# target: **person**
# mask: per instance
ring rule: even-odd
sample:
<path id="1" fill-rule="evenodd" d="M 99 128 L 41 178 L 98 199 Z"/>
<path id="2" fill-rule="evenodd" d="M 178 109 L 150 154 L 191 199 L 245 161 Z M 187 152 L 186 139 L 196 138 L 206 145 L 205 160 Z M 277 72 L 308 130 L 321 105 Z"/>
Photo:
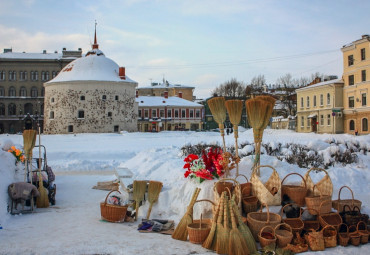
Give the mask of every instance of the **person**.
<path id="1" fill-rule="evenodd" d="M 355 129 L 355 136 L 358 136 L 358 131 L 359 130 Z"/>

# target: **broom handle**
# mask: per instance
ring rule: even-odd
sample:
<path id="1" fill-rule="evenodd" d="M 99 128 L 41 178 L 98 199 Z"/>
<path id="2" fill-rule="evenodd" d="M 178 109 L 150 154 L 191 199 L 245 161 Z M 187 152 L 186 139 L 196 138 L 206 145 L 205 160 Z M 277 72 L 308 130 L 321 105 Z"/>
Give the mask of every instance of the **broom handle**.
<path id="1" fill-rule="evenodd" d="M 239 157 L 238 154 L 238 126 L 236 125 L 234 125 L 234 133 L 235 143 L 236 157 L 237 161 L 236 162 L 236 176 L 240 175 L 239 174 L 238 158 Z"/>
<path id="2" fill-rule="evenodd" d="M 153 204 L 154 203 L 150 203 L 149 209 L 148 210 L 146 219 L 148 219 L 148 221 L 151 213 L 151 212 Z"/>
<path id="3" fill-rule="evenodd" d="M 225 138 L 224 131 L 224 127 L 223 123 L 219 123 L 220 134 L 221 134 L 223 142 L 223 149 L 225 153 L 226 151 Z"/>

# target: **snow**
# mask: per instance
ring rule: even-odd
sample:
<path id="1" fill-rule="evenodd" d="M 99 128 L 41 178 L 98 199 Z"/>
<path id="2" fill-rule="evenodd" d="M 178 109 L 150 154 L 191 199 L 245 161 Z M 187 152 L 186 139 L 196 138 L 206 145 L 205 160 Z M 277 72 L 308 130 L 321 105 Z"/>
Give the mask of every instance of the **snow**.
<path id="1" fill-rule="evenodd" d="M 202 189 L 198 199 L 207 198 L 213 200 L 213 182 L 208 181 L 198 184 L 183 177 L 183 159 L 179 150 L 184 144 L 207 143 L 222 143 L 219 132 L 172 132 L 166 131 L 157 133 L 86 134 L 66 135 L 41 135 L 42 144 L 46 146 L 48 163 L 56 174 L 57 193 L 56 198 L 56 205 L 48 208 L 37 208 L 34 214 L 9 215 L 6 210 L 7 196 L 7 186 L 12 182 L 23 179 L 23 170 L 22 165 L 15 166 L 13 155 L 0 149 L 0 224 L 4 227 L 0 231 L 0 254 L 214 254 L 198 245 L 175 240 L 166 235 L 137 232 L 137 225 L 147 212 L 148 202 L 144 203 L 139 211 L 139 221 L 134 223 L 109 223 L 101 221 L 99 204 L 109 192 L 91 188 L 98 182 L 115 180 L 114 169 L 125 167 L 133 171 L 133 179 L 142 180 L 155 180 L 163 182 L 164 186 L 158 202 L 153 206 L 151 218 L 171 219 L 178 223 L 185 212 L 195 187 Z M 363 136 L 298 133 L 288 130 L 280 130 L 266 129 L 262 140 L 275 149 L 280 142 L 285 149 L 287 143 L 293 142 L 308 146 L 313 150 L 318 148 L 328 154 L 342 149 L 329 143 L 338 140 L 350 144 L 361 144 L 361 148 L 370 148 L 370 135 Z M 362 201 L 362 212 L 370 214 L 370 199 L 368 195 L 370 179 L 369 169 L 370 156 L 359 154 L 359 163 L 343 166 L 339 163 L 327 170 L 334 184 L 333 200 L 337 199 L 340 186 L 347 185 L 352 188 L 355 198 Z M 274 166 L 282 180 L 288 173 L 295 172 L 304 175 L 307 170 L 281 161 L 272 156 L 261 155 L 261 164 Z M 370 249 L 369 245 L 330 248 L 322 252 L 309 252 L 306 254 L 369 254 Z M 22 146 L 23 140 L 22 135 L 10 135 L 2 134 L 0 138 L 0 147 L 5 149 L 14 144 L 18 148 Z M 247 156 L 240 161 L 240 172 L 249 178 L 251 174 L 250 169 L 253 163 L 253 156 Z M 253 142 L 253 131 L 249 129 L 239 131 L 239 143 Z M 194 206 L 194 216 L 198 219 L 201 212 L 209 217 L 210 209 L 208 203 Z M 228 145 L 234 145 L 233 134 L 225 137 Z M 350 192 L 343 190 L 341 198 L 350 198 Z M 323 177 L 318 174 L 311 176 L 314 182 Z M 260 171 L 267 175 L 272 171 L 267 168 Z M 283 183 L 298 180 L 292 176 Z M 276 212 L 281 207 L 272 207 L 271 210 Z M 248 151 L 252 150 L 251 146 L 246 146 L 244 150 Z"/>
<path id="2" fill-rule="evenodd" d="M 339 83 L 344 83 L 343 79 L 332 79 L 334 80 L 330 80 L 326 81 L 311 85 L 301 88 L 297 89 L 296 92 L 298 92 L 308 89 L 315 88 L 326 85 L 330 84 Z"/>
<path id="3" fill-rule="evenodd" d="M 52 59 L 60 59 L 64 56 L 60 53 L 28 53 L 22 52 L 24 53 L 18 52 L 8 52 L 6 53 L 2 53 L 0 54 L 0 58 L 9 59 Z"/>
<path id="4" fill-rule="evenodd" d="M 158 106 L 182 106 L 199 107 L 203 107 L 202 105 L 197 103 L 177 97 L 168 97 L 168 98 L 153 96 L 140 96 L 136 98 L 136 102 L 138 102 L 139 106 L 143 107 Z"/>

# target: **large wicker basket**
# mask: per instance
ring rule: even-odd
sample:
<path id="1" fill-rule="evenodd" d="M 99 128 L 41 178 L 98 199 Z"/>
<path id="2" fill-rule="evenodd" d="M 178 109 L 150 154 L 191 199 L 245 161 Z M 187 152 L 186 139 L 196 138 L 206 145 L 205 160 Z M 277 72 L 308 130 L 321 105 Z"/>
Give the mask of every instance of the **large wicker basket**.
<path id="1" fill-rule="evenodd" d="M 352 189 L 347 186 L 342 186 L 339 191 L 338 194 L 338 200 L 336 200 L 332 201 L 332 207 L 338 211 L 338 212 L 342 212 L 344 210 L 344 206 L 347 205 L 348 205 L 353 208 L 355 206 L 359 206 L 357 207 L 361 208 L 362 202 L 358 200 L 354 199 L 354 195 Z M 341 199 L 341 192 L 343 188 L 347 188 L 351 193 L 352 199 Z"/>
<path id="2" fill-rule="evenodd" d="M 328 212 L 330 213 L 321 214 L 320 212 L 319 216 L 319 220 L 320 224 L 323 228 L 327 226 L 328 225 L 330 225 L 336 228 L 336 230 L 338 230 L 341 223 L 343 223 L 342 220 L 341 216 L 336 212 Z M 323 202 L 323 204 L 326 203 L 330 203 L 331 205 L 331 201 L 325 201 L 327 202 Z"/>
<path id="3" fill-rule="evenodd" d="M 281 184 L 281 192 L 282 200 L 284 195 L 286 195 L 293 201 L 300 206 L 304 206 L 305 204 L 305 199 L 307 192 L 307 187 L 305 179 L 299 174 L 297 173 L 291 173 L 287 175 L 286 175 L 282 181 Z M 304 186 L 300 185 L 291 185 L 283 184 L 286 179 L 286 178 L 291 175 L 297 175 L 301 177 L 304 184 Z"/>
<path id="4" fill-rule="evenodd" d="M 301 218 L 302 217 L 294 218 L 283 218 L 283 216 L 282 216 L 282 220 L 284 223 L 289 225 L 291 229 L 293 234 L 296 233 L 301 233 L 304 227 L 304 223 Z M 286 206 L 290 206 L 293 204 L 286 204 L 286 205 L 282 207 L 281 211 L 281 215 L 283 215 L 284 211 L 284 209 Z M 302 211 L 301 207 L 300 210 L 300 216 L 302 212 Z"/>
<path id="5" fill-rule="evenodd" d="M 117 192 L 121 193 L 120 191 L 116 190 L 111 190 L 107 195 L 105 199 L 105 202 L 100 203 L 101 214 L 101 218 L 104 220 L 111 222 L 124 222 L 128 206 L 121 206 L 117 205 L 107 204 L 107 200 L 109 196 L 112 192 Z"/>
<path id="6" fill-rule="evenodd" d="M 329 201 L 331 202 L 331 196 L 327 195 L 323 195 L 320 190 L 316 185 L 314 185 L 312 194 L 315 194 L 315 189 L 316 187 L 318 191 L 319 189 L 320 194 L 319 196 L 315 195 L 306 196 L 305 199 L 307 207 L 309 210 L 310 214 L 315 215 L 317 211 L 318 212 L 321 214 L 329 213 L 331 211 L 332 207 L 331 203 L 324 203 L 324 202 Z M 323 206 L 321 205 L 324 204 Z"/>
<path id="7" fill-rule="evenodd" d="M 214 195 L 214 201 L 217 205 L 220 202 L 222 193 L 226 191 L 228 196 L 229 196 L 231 192 L 231 196 L 235 194 L 235 202 L 237 205 L 240 213 L 242 213 L 242 198 L 240 184 L 236 179 L 230 178 L 224 178 L 214 183 L 213 191 Z M 231 198 L 232 197 L 228 198 L 231 199 Z"/>
<path id="8" fill-rule="evenodd" d="M 307 195 L 319 195 L 319 189 L 322 194 L 322 195 L 326 195 L 332 197 L 333 189 L 333 184 L 329 175 L 325 169 L 321 168 L 312 168 L 308 170 L 304 176 L 306 183 L 308 191 L 307 190 Z M 310 175 L 311 172 L 323 172 L 325 175 L 320 181 L 314 184 Z M 315 185 L 319 188 L 315 191 L 313 189 L 314 185 Z"/>

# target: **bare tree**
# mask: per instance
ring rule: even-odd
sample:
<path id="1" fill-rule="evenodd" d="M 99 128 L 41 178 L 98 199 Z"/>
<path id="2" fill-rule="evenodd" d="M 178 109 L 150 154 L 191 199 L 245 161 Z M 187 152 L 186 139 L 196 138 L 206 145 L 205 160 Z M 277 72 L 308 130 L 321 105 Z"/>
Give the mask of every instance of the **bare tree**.
<path id="1" fill-rule="evenodd" d="M 253 77 L 250 84 L 252 85 L 252 87 L 258 88 L 262 88 L 262 86 L 266 84 L 265 76 L 261 74 L 260 75 Z"/>
<path id="2" fill-rule="evenodd" d="M 234 78 L 231 79 L 231 80 L 224 83 L 215 88 L 212 92 L 213 96 L 223 96 L 231 98 L 237 98 L 244 97 L 245 95 L 245 85 L 241 82 L 238 81 Z"/>
<path id="3" fill-rule="evenodd" d="M 292 87 L 294 83 L 292 82 L 294 82 L 292 78 L 292 75 L 289 73 L 286 74 L 277 79 L 277 84 L 282 85 L 284 85 L 284 87 Z"/>

